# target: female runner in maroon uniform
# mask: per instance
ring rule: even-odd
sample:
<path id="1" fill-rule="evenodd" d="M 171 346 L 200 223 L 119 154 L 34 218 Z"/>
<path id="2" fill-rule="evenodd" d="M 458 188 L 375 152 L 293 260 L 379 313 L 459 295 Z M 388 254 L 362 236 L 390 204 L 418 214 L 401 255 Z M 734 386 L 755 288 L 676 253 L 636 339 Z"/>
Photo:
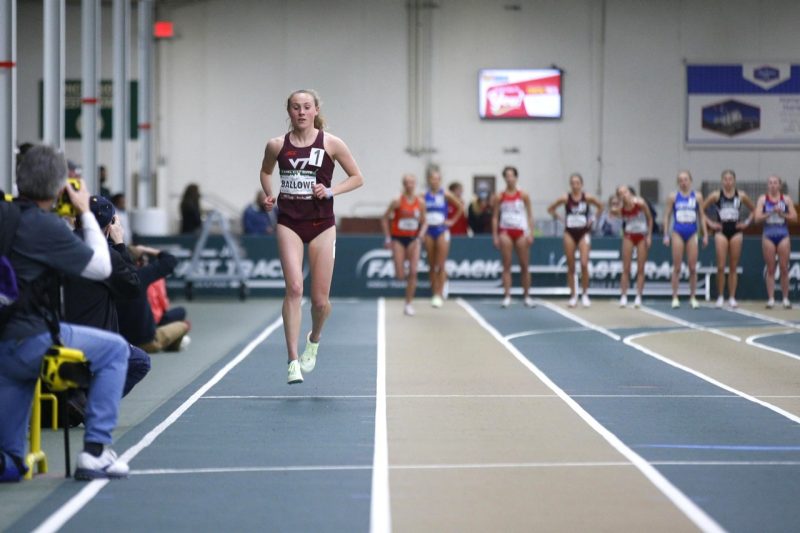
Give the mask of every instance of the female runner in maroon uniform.
<path id="1" fill-rule="evenodd" d="M 548 212 L 552 217 L 560 219 L 565 225 L 565 231 L 563 239 L 564 250 L 568 266 L 567 280 L 571 295 L 569 302 L 569 307 L 576 307 L 578 298 L 575 283 L 575 249 L 579 249 L 581 266 L 582 305 L 587 308 L 591 305 L 588 293 L 589 279 L 588 262 L 591 245 L 590 234 L 594 218 L 590 216 L 590 204 L 595 206 L 595 217 L 602 213 L 604 206 L 598 199 L 583 192 L 583 179 L 580 174 L 575 173 L 570 176 L 570 192 L 560 197 L 548 207 Z M 555 211 L 561 204 L 565 205 L 565 215 L 562 219 Z"/>
<path id="2" fill-rule="evenodd" d="M 364 183 L 358 166 L 345 143 L 337 137 L 323 132 L 324 124 L 319 108 L 319 98 L 312 90 L 299 90 L 291 94 L 286 103 L 292 129 L 285 135 L 272 138 L 267 143 L 260 173 L 261 184 L 266 195 L 264 204 L 267 211 L 272 210 L 276 203 L 271 181 L 272 173 L 277 161 L 280 175 L 280 188 L 277 203 L 279 210 L 276 234 L 286 290 L 282 311 L 289 363 L 288 370 L 288 384 L 301 383 L 303 379 L 301 371 L 309 372 L 314 369 L 323 324 L 331 311 L 329 296 L 334 262 L 336 231 L 332 197 L 354 190 Z M 312 325 L 303 354 L 298 358 L 298 343 L 300 334 L 304 244 L 308 244 L 311 284 L 311 309 Z M 334 186 L 331 182 L 334 169 L 334 162 L 338 162 L 348 177 Z"/>

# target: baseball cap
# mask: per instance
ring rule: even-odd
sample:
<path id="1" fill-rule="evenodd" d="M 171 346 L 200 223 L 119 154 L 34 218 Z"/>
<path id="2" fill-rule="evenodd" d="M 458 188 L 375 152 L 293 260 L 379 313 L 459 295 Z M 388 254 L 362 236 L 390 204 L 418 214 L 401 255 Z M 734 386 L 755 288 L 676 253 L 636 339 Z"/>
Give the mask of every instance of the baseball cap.
<path id="1" fill-rule="evenodd" d="M 104 228 L 111 223 L 112 219 L 115 214 L 115 209 L 112 203 L 104 197 L 94 195 L 90 197 L 90 209 L 97 220 L 100 228 Z"/>

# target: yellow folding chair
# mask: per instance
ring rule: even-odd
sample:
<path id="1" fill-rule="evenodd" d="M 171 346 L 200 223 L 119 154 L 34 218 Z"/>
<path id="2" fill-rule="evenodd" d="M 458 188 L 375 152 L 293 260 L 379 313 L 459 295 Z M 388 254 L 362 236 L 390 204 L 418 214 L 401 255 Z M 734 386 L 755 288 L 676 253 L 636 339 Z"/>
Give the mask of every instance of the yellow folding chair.
<path id="1" fill-rule="evenodd" d="M 52 393 L 61 393 L 62 400 L 66 399 L 65 392 L 71 389 L 88 387 L 91 376 L 88 363 L 83 352 L 76 349 L 53 345 L 48 350 L 43 358 L 40 373 L 40 377 L 37 381 L 34 395 L 29 433 L 30 451 L 25 458 L 28 470 L 24 478 L 31 479 L 34 471 L 34 466 L 39 473 L 47 473 L 47 458 L 41 447 L 41 401 L 49 396 L 53 397 L 53 409 L 52 424 L 57 428 L 58 402 L 53 394 L 41 393 L 41 386 L 44 382 Z M 71 477 L 69 432 L 69 405 L 64 400 L 63 419 L 66 478 Z"/>

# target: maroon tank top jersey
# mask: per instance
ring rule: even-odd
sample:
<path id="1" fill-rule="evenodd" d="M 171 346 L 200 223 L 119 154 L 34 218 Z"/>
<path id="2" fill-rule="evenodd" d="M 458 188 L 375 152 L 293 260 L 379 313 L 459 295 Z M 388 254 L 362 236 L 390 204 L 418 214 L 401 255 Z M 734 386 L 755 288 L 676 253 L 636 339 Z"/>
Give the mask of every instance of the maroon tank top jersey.
<path id="1" fill-rule="evenodd" d="M 280 192 L 278 198 L 278 223 L 291 227 L 302 222 L 314 221 L 315 222 L 324 221 L 329 223 L 334 221 L 333 198 L 317 199 L 313 193 L 313 187 L 316 182 L 330 188 L 334 169 L 334 160 L 324 151 L 323 139 L 324 135 L 321 129 L 312 145 L 305 147 L 296 147 L 291 144 L 288 132 L 285 137 L 283 146 L 277 158 L 280 176 Z"/>
<path id="2" fill-rule="evenodd" d="M 588 233 L 589 207 L 585 199 L 585 193 L 581 193 L 581 198 L 577 201 L 573 199 L 571 193 L 568 193 L 565 207 L 566 215 L 565 220 L 566 232 L 571 235 L 573 239 L 576 243 Z"/>

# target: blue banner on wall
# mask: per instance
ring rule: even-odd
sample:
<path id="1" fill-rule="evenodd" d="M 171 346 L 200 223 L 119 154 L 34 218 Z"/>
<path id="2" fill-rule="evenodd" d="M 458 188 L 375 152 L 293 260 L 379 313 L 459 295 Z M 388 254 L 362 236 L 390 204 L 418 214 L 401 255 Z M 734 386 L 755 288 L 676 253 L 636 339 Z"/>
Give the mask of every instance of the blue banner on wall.
<path id="1" fill-rule="evenodd" d="M 775 62 L 733 64 L 688 64 L 686 74 L 687 86 L 686 145 L 704 146 L 775 147 L 800 147 L 800 65 Z"/>

